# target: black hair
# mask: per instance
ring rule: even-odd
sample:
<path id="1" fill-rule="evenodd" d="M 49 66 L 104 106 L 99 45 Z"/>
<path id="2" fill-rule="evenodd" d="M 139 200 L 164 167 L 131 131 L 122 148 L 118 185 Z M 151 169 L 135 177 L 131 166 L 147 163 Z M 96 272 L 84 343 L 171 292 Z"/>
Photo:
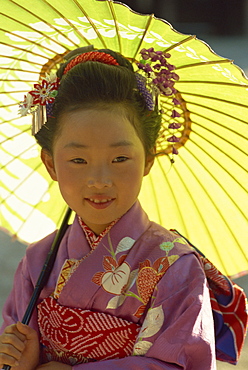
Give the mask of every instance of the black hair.
<path id="1" fill-rule="evenodd" d="M 65 113 L 82 109 L 113 109 L 114 106 L 124 108 L 127 117 L 135 129 L 139 137 L 143 144 L 146 154 L 150 153 L 156 143 L 161 124 L 161 118 L 157 111 L 149 111 L 146 106 L 144 99 L 138 89 L 135 74 L 131 63 L 121 55 L 110 50 L 106 49 L 97 51 L 109 54 L 115 58 L 119 65 L 110 65 L 95 61 L 89 61 L 77 64 L 63 76 L 63 71 L 70 60 L 62 65 L 56 74 L 61 79 L 58 93 L 53 106 L 53 116 L 48 119 L 46 123 L 35 136 L 38 143 L 42 148 L 47 150 L 52 153 L 53 144 L 60 131 L 59 121 L 61 116 Z M 72 59 L 76 58 L 73 55 Z"/>

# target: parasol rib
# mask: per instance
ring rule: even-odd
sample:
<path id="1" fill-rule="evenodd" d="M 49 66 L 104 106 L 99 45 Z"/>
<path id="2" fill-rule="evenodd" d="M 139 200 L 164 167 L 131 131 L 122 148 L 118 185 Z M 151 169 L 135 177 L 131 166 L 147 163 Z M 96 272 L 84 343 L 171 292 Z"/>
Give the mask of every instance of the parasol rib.
<path id="1" fill-rule="evenodd" d="M 1 82 L 18 82 L 19 84 L 20 80 L 14 79 L 13 79 L 2 79 Z M 34 81 L 30 80 L 27 80 L 23 79 L 22 82 L 28 83 L 32 84 L 37 83 L 37 80 L 32 80 Z M 19 118 L 18 116 L 17 120 Z M 6 122 L 8 121 L 3 121 Z M 1 70 L 1 66 L 0 68 Z"/>
<path id="2" fill-rule="evenodd" d="M 174 49 L 179 46 L 184 44 L 194 39 L 196 39 L 196 36 L 195 35 L 191 35 L 182 40 L 172 45 L 164 50 L 166 52 L 168 52 Z M 164 22 L 167 23 L 170 27 L 172 29 L 177 33 L 181 34 L 183 37 L 184 35 L 177 31 L 173 29 L 173 28 L 168 22 Z"/>
<path id="3" fill-rule="evenodd" d="M 17 105 L 19 105 L 20 102 L 16 103 L 18 102 L 12 104 L 8 104 L 0 105 L 0 108 L 4 108 L 13 107 Z"/>
<path id="4" fill-rule="evenodd" d="M 214 123 L 223 128 L 228 129 L 228 131 L 234 133 L 242 138 L 246 139 L 246 137 L 239 133 L 240 132 L 235 131 L 230 128 L 228 128 L 217 121 L 216 121 L 212 119 L 208 118 L 208 121 L 210 121 Z M 198 126 L 203 128 L 207 131 L 212 133 L 216 136 L 220 138 L 223 138 L 220 135 L 208 128 L 202 125 L 198 122 L 195 122 L 194 120 L 194 124 L 198 125 Z M 225 140 L 227 142 L 245 155 L 247 155 L 247 151 L 245 151 L 239 146 L 234 145 L 232 141 L 229 141 L 226 137 Z M 204 118 L 206 117 L 198 113 L 194 113 L 196 116 Z M 241 164 L 237 162 L 233 159 L 234 158 L 230 156 L 228 157 L 236 163 L 236 164 L 240 165 Z M 244 170 L 247 170 L 247 168 L 244 168 L 241 166 Z M 206 138 L 203 139 L 207 140 Z M 195 133 L 197 132 L 195 131 L 194 131 Z"/>
<path id="5" fill-rule="evenodd" d="M 179 65 L 176 69 L 177 71 L 180 70 L 193 67 L 204 66 L 208 65 L 223 64 L 232 64 L 233 60 L 227 59 L 221 59 L 219 60 L 209 61 L 205 61 L 194 63 L 189 64 L 180 66 Z"/>
<path id="6" fill-rule="evenodd" d="M 29 132 L 30 130 L 30 128 L 26 128 L 25 130 L 21 131 L 16 134 L 11 136 L 11 137 L 8 136 L 5 140 L 1 141 L 1 144 L 3 144 L 8 141 L 13 139 L 21 135 L 25 132 Z M 19 117 L 17 118 L 16 118 L 12 120 L 8 121 L 4 121 L 0 122 L 0 124 L 12 122 L 15 120 L 20 119 Z M 2 133 L 1 133 L 2 135 L 4 134 Z"/>
<path id="7" fill-rule="evenodd" d="M 86 44 L 91 45 L 91 44 L 79 30 L 79 29 L 75 27 L 71 21 L 67 18 L 65 18 L 63 14 L 58 11 L 58 9 L 57 9 L 50 4 L 52 3 L 45 1 L 47 0 L 42 0 L 44 4 L 45 3 L 48 6 L 56 13 L 65 21 L 66 21 L 69 26 L 78 34 L 78 36 L 86 42 Z M 79 46 L 77 44 L 73 44 L 77 47 Z M 67 38 L 70 42 L 72 40 L 68 38 Z"/>
<path id="8" fill-rule="evenodd" d="M 185 65 L 181 66 L 177 66 L 177 70 L 183 69 L 185 68 L 204 65 L 219 64 L 225 64 L 225 63 L 229 64 L 233 64 L 234 61 L 230 59 L 226 58 L 222 59 L 213 61 L 204 61 L 196 63 L 192 63 Z M 196 39 L 196 35 L 193 35 L 188 37 L 174 45 L 171 46 L 164 51 L 168 52 L 174 49 L 179 46 L 184 44 L 192 40 L 192 39 Z M 215 53 L 207 43 L 201 40 L 198 40 L 202 43 L 209 49 L 211 53 L 221 58 L 223 58 L 216 53 Z M 247 78 L 243 70 L 238 66 L 234 64 L 234 65 L 241 73 L 243 77 L 247 79 Z M 172 29 L 176 32 L 179 33 L 178 31 L 174 30 L 174 28 L 169 24 L 171 28 Z"/>
<path id="9" fill-rule="evenodd" d="M 16 34 L 7 30 L 0 28 L 0 31 L 2 31 L 6 34 L 13 35 L 11 36 L 17 37 L 25 41 L 26 42 L 30 43 L 30 40 L 18 34 Z M 54 50 L 51 49 L 32 40 L 32 44 L 36 45 L 39 48 L 41 48 L 50 52 L 54 55 Z M 28 50 L 29 53 L 33 51 Z M 45 57 L 42 54 L 40 55 L 43 57 Z M 1 13 L 0 11 L 0 15 L 4 15 Z M 68 50 L 70 50 L 65 47 L 64 48 Z M 16 49 L 16 46 L 15 47 Z M 27 50 L 26 51 L 27 53 Z"/>
<path id="10" fill-rule="evenodd" d="M 218 101 L 230 104 L 236 106 L 247 108 L 247 105 L 245 104 L 240 103 L 231 101 L 218 98 L 214 96 L 204 95 L 192 93 L 181 91 L 179 92 L 183 95 L 191 96 L 194 97 L 207 98 L 211 100 Z M 238 87 L 242 87 L 241 86 L 247 89 L 247 86 L 243 85 L 238 85 Z M 231 83 L 230 86 L 233 86 Z"/>
<path id="11" fill-rule="evenodd" d="M 0 204 L 5 203 L 5 202 L 10 196 L 14 194 L 19 200 L 18 194 L 17 196 L 15 193 L 18 189 L 20 186 L 24 184 L 26 180 L 30 178 L 34 172 L 38 170 L 42 165 L 42 164 L 43 163 L 39 164 L 35 167 L 33 172 L 32 172 L 28 175 L 27 175 L 25 179 L 23 179 L 19 184 L 18 182 L 18 186 L 17 186 L 12 190 L 10 190 L 8 196 L 3 199 L 3 200 Z M 18 159 L 18 157 L 13 158 L 16 159 Z M 51 183 L 48 185 L 52 184 L 54 183 Z M 3 166 L 1 169 L 4 168 Z M 10 164 L 12 162 L 11 160 Z M 27 201 L 26 203 L 28 204 Z M 34 206 L 35 208 L 35 205 Z"/>
<path id="12" fill-rule="evenodd" d="M 63 32 L 60 31 L 60 30 L 50 23 L 46 22 L 46 19 L 44 18 L 39 17 L 37 13 L 34 13 L 30 10 L 24 7 L 12 0 L 9 0 L 10 2 L 16 6 L 17 6 L 25 11 L 29 14 L 33 16 L 43 23 L 44 23 L 48 26 L 53 29 L 59 34 L 63 37 L 66 38 Z M 71 39 L 67 38 L 76 48 L 77 46 L 77 44 L 73 41 Z M 43 2 L 44 2 L 48 5 L 54 10 L 54 8 L 48 3 L 47 3 L 43 0 Z M 38 32 L 45 36 L 48 36 L 43 34 L 43 33 L 36 29 L 36 32 Z M 54 41 L 52 38 L 50 39 L 53 41 Z M 65 18 L 62 15 L 63 19 Z M 18 23 L 21 23 L 19 20 Z M 25 24 L 26 26 L 28 25 L 26 24 Z M 59 14 L 58 11 L 57 13 Z M 15 20 L 17 21 L 16 18 Z M 13 19 L 14 21 L 14 18 Z M 48 37 L 49 39 L 49 36 Z"/>
<path id="13" fill-rule="evenodd" d="M 198 214 L 199 218 L 202 222 L 201 225 L 204 226 L 206 235 L 209 237 L 213 245 L 215 246 L 215 242 L 209 229 L 207 226 L 206 221 L 203 217 L 203 216 L 199 209 L 195 200 L 192 195 L 192 193 L 188 187 L 186 182 L 184 182 L 182 176 L 181 176 L 179 171 L 177 171 L 176 165 L 174 169 L 182 183 L 190 198 L 193 204 L 194 204 L 195 210 Z M 192 174 L 195 179 L 199 184 L 202 188 L 202 184 L 199 181 L 199 180 L 191 170 L 191 169 L 183 159 L 181 157 L 181 159 L 184 164 Z M 222 259 L 220 254 L 217 249 L 216 247 L 215 250 L 215 251 L 218 257 L 220 264 L 221 262 L 223 272 L 226 274 L 226 270 L 224 266 L 223 264 L 222 266 Z M 188 234 L 189 234 L 187 228 L 186 229 Z M 211 203 L 212 201 L 210 197 Z"/>
<path id="14" fill-rule="evenodd" d="M 26 153 L 30 150 L 36 147 L 36 146 L 34 143 L 33 145 L 29 147 L 23 151 L 18 153 L 18 155 L 12 157 L 10 161 L 9 161 L 4 165 L 0 167 L 0 170 L 6 168 L 7 165 L 12 163 L 13 162 L 17 159 L 19 159 L 19 156 L 24 156 L 22 155 Z M 37 166 L 34 170 L 34 173 L 39 167 L 43 164 L 41 164 Z M 5 143 L 9 139 L 7 139 L 3 141 L 2 140 L 1 144 Z M 15 137 L 17 136 L 21 134 L 17 134 L 16 136 L 15 134 Z M 11 139 L 14 138 L 14 137 L 13 135 Z M 18 188 L 14 189 L 17 190 L 17 189 Z"/>
<path id="15" fill-rule="evenodd" d="M 175 166 L 175 171 L 182 184 L 184 185 L 185 189 L 186 190 L 188 195 L 192 202 L 199 217 L 199 219 L 203 222 L 200 224 L 204 225 L 206 231 L 206 235 L 208 235 L 208 236 L 211 241 L 213 245 L 215 245 L 214 240 L 209 230 L 206 225 L 204 218 L 203 219 L 202 214 L 200 211 L 198 206 L 197 208 L 197 204 L 192 196 L 192 192 L 190 192 L 189 188 L 188 188 L 183 180 L 182 176 L 181 176 L 179 171 L 178 171 Z M 185 229 L 188 235 L 189 235 L 189 232 L 186 226 L 185 225 Z M 180 210 L 180 203 L 178 203 L 179 207 Z"/>
<path id="16" fill-rule="evenodd" d="M 240 182 L 239 182 L 237 178 L 231 174 L 228 169 L 224 168 L 219 162 L 215 161 L 215 162 L 219 164 L 228 175 L 245 191 L 247 191 L 247 186 L 246 188 L 244 183 L 244 185 Z M 232 157 L 225 152 L 221 151 L 224 155 L 228 157 L 231 161 L 235 163 L 238 167 L 246 172 L 248 170 L 244 167 Z M 210 141 L 206 139 L 207 138 L 194 131 L 194 133 L 213 146 L 217 149 L 219 149 L 219 147 L 214 144 Z M 191 137 L 192 142 L 197 146 L 203 150 L 202 146 L 201 148 Z M 209 155 L 213 160 L 215 158 Z M 204 150 L 205 153 L 209 153 L 208 152 Z M 245 216 L 247 215 L 243 214 L 244 217 L 247 217 Z"/>
<path id="17" fill-rule="evenodd" d="M 20 183 L 19 183 L 17 187 L 11 191 L 9 191 L 9 195 L 1 202 L 0 201 L 0 205 L 4 204 L 7 208 L 12 210 L 12 208 L 6 201 L 11 195 L 15 195 L 15 197 L 23 202 L 23 199 L 20 199 L 15 193 L 19 187 L 20 186 L 31 176 L 32 176 L 32 172 L 30 175 L 26 177 L 25 181 L 23 181 Z M 27 222 L 32 216 L 32 215 L 37 208 L 38 208 L 38 204 L 34 205 L 32 203 L 32 208 L 28 215 L 25 215 L 25 221 L 22 217 L 18 217 L 22 222 L 24 221 Z M 54 182 L 50 182 L 48 187 L 44 193 L 40 195 L 40 199 L 43 199 L 44 197 L 54 185 Z M 24 223 L 23 223 L 22 224 L 16 231 L 16 235 L 18 235 L 24 226 Z M 34 170 L 36 171 L 41 165 L 39 166 L 37 166 Z M 58 225 L 60 221 L 62 216 L 60 214 Z M 30 205 L 27 201 L 26 204 L 30 206 Z M 66 206 L 66 204 L 64 207 L 65 210 Z M 63 215 L 63 211 L 62 214 Z"/>
<path id="18" fill-rule="evenodd" d="M 25 217 L 25 221 L 27 222 L 32 216 L 32 215 L 36 209 L 38 207 L 34 206 L 31 212 Z M 61 210 L 62 214 L 61 216 L 61 213 L 58 219 L 58 222 L 57 223 L 59 224 L 61 220 L 64 211 L 67 207 L 65 204 L 64 209 Z M 17 236 L 18 235 L 24 226 L 24 223 L 16 232 Z M 53 185 L 54 184 L 49 184 L 48 190 L 50 190 Z M 46 192 L 42 195 L 45 196 L 47 192 Z"/>
<path id="19" fill-rule="evenodd" d="M 155 195 L 155 190 L 154 183 L 151 177 L 152 176 L 149 176 L 149 180 L 151 187 L 151 191 L 153 195 L 153 199 L 156 205 L 156 209 L 159 210 L 157 197 Z M 161 224 L 162 222 L 161 215 L 159 211 L 158 213 L 158 219 Z"/>
<path id="20" fill-rule="evenodd" d="M 13 95 L 13 92 L 17 94 L 18 93 L 26 93 L 26 91 L 22 90 L 16 90 L 14 91 L 5 91 L 5 93 L 4 92 L 0 92 L 0 94 L 10 94 L 12 93 Z M 19 103 L 20 105 L 20 102 Z"/>
<path id="21" fill-rule="evenodd" d="M 28 48 L 26 49 L 19 47 L 16 45 L 15 46 L 15 50 L 19 50 L 24 52 L 26 54 L 24 55 L 31 54 L 35 56 L 41 57 L 47 60 L 47 58 L 43 55 L 28 49 Z M 3 56 L 6 57 L 7 57 L 18 60 L 18 61 L 20 60 L 19 57 L 14 57 L 13 55 L 13 57 L 7 54 Z M 1 42 L 1 46 L 2 45 L 6 46 L 10 48 L 10 50 L 12 49 L 9 44 L 5 43 L 6 42 Z M 27 62 L 27 60 L 24 61 Z M 3 81 L 2 79 L 1 81 Z"/>
<path id="22" fill-rule="evenodd" d="M 167 177 L 164 169 L 158 158 L 158 163 L 161 171 L 171 192 L 172 197 L 173 197 L 174 202 L 176 205 L 176 207 L 179 211 L 180 207 L 180 202 L 175 195 L 174 192 L 173 188 L 170 183 L 167 179 Z M 187 230 L 187 228 L 183 217 L 181 212 L 179 212 L 179 216 L 183 225 L 184 229 Z"/>
<path id="23" fill-rule="evenodd" d="M 92 28 L 95 32 L 99 39 L 103 45 L 104 48 L 107 49 L 108 49 L 108 48 L 102 36 L 99 32 L 93 21 L 91 19 L 81 5 L 82 4 L 79 4 L 77 0 L 72 0 L 77 6 L 87 19 L 89 22 Z"/>
<path id="24" fill-rule="evenodd" d="M 246 187 L 243 186 L 228 170 L 229 169 L 224 168 L 220 163 L 216 161 L 215 157 L 211 156 L 208 151 L 206 151 L 201 145 L 200 147 L 198 143 L 191 138 L 191 141 L 207 155 L 217 164 L 238 184 L 245 192 L 247 191 Z M 208 168 L 201 163 L 202 167 L 214 178 L 223 191 L 227 196 L 234 204 L 242 215 L 244 217 L 246 217 L 246 215 L 243 211 L 233 199 L 230 195 L 225 189 L 222 184 L 213 174 L 213 173 L 208 170 Z M 216 148 L 219 149 L 219 148 L 209 141 L 204 137 L 197 133 L 197 135 L 201 137 L 204 140 L 211 144 Z M 188 148 L 186 149 L 196 158 Z M 223 154 L 227 155 L 231 160 L 232 158 L 225 153 Z M 233 162 L 237 163 L 236 161 Z"/>
<path id="25" fill-rule="evenodd" d="M 225 112 L 225 114 L 224 115 L 233 119 L 236 121 L 238 121 L 247 125 L 247 120 L 243 120 Z M 189 101 L 188 104 L 196 106 L 207 109 L 209 108 L 205 105 L 201 104 L 194 101 Z M 218 110 L 212 107 L 211 106 L 211 111 L 218 113 L 223 114 L 223 111 Z M 246 139 L 246 137 L 242 135 L 238 132 L 234 130 L 231 129 L 233 128 L 228 128 L 228 129 L 236 134 L 237 134 Z M 211 120 L 212 122 L 217 123 L 221 126 L 225 128 L 226 128 L 226 126 L 217 121 Z M 200 116 L 205 118 L 205 116 L 199 114 L 200 113 L 193 113 L 196 114 Z M 248 108 L 247 106 L 243 106 L 246 108 Z"/>
<path id="26" fill-rule="evenodd" d="M 0 67 L 0 69 L 4 70 L 13 71 L 23 72 L 23 69 L 18 68 L 4 67 Z M 25 73 L 29 73 L 36 74 L 40 75 L 40 72 L 34 71 L 24 71 Z"/>
<path id="27" fill-rule="evenodd" d="M 151 14 L 148 19 L 145 29 L 142 35 L 141 39 L 139 43 L 132 59 L 132 62 L 134 62 L 138 53 L 139 53 L 139 51 L 142 47 L 142 45 L 147 34 L 151 26 L 152 22 L 154 18 L 154 16 L 155 15 Z"/>
<path id="28" fill-rule="evenodd" d="M 51 37 L 36 29 L 27 24 L 20 21 L 8 15 L 1 13 L 0 14 L 7 18 L 29 29 L 38 33 L 44 37 L 44 39 L 48 39 L 53 42 L 54 42 L 54 39 Z M 60 43 L 56 40 L 56 43 L 63 48 L 69 50 L 66 46 Z M 65 37 L 63 33 L 62 35 L 64 37 Z M 54 51 L 53 49 L 53 53 L 54 55 Z M 29 41 L 30 43 L 30 40 Z"/>
<path id="29" fill-rule="evenodd" d="M 207 189 L 204 185 L 194 173 L 191 168 L 182 157 L 181 159 L 189 170 L 198 183 L 202 188 L 207 195 L 210 201 L 216 210 L 218 210 L 220 215 L 223 222 L 226 226 L 235 241 L 236 241 L 237 245 L 240 245 L 238 241 L 238 240 L 224 217 L 222 212 L 221 209 L 218 209 L 215 203 L 211 197 L 209 195 Z M 201 165 L 206 171 L 208 173 L 213 177 L 221 188 L 231 201 L 232 201 L 234 205 L 235 203 L 228 193 L 225 190 L 222 185 L 215 176 L 213 176 L 212 172 L 210 172 L 206 166 L 201 162 Z M 188 152 L 198 161 L 198 158 L 196 157 L 194 153 L 187 148 Z M 200 147 L 200 149 L 204 151 L 209 157 L 213 159 L 209 154 L 209 153 L 204 150 Z M 216 160 L 215 163 L 219 164 Z M 241 213 L 243 214 L 242 210 Z"/>
<path id="30" fill-rule="evenodd" d="M 109 7 L 115 24 L 116 33 L 118 41 L 119 47 L 119 51 L 122 55 L 122 48 L 121 39 L 120 35 L 119 28 L 117 20 L 116 14 L 114 10 L 114 7 L 112 2 L 108 2 Z"/>
<path id="31" fill-rule="evenodd" d="M 233 83 L 219 81 L 215 81 L 197 80 L 193 80 L 187 81 L 189 80 L 185 80 L 179 79 L 181 80 L 177 81 L 177 84 L 183 83 L 198 84 L 204 84 L 221 85 L 226 86 L 239 87 L 247 90 L 247 85 L 243 84 Z M 180 93 L 183 93 L 181 90 Z"/>

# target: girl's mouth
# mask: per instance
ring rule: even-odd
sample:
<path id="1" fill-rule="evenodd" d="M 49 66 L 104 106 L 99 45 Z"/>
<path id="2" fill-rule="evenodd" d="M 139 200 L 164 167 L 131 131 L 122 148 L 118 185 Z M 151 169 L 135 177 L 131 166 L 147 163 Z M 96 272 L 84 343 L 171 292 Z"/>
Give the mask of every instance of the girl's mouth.
<path id="1" fill-rule="evenodd" d="M 108 207 L 108 206 L 112 204 L 112 202 L 116 199 L 112 198 L 105 198 L 100 199 L 96 198 L 85 198 L 85 199 L 93 208 L 98 209 L 104 209 Z"/>
<path id="2" fill-rule="evenodd" d="M 101 199 L 90 199 L 92 198 L 88 199 L 92 202 L 97 203 L 104 203 L 108 202 L 112 200 L 111 198 L 107 199 L 109 198 L 103 199 L 99 200 Z"/>

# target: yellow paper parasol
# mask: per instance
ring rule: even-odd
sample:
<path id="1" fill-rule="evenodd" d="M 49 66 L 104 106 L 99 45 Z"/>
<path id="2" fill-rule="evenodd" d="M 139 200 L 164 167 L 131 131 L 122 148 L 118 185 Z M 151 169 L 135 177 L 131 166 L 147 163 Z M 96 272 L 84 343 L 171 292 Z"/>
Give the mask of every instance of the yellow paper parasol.
<path id="1" fill-rule="evenodd" d="M 158 157 L 151 173 L 144 181 L 140 197 L 143 206 L 151 218 L 168 228 L 175 228 L 190 240 L 224 273 L 231 275 L 248 271 L 248 260 L 247 214 L 248 204 L 247 189 L 248 81 L 241 70 L 230 61 L 215 54 L 208 45 L 192 36 L 182 34 L 174 30 L 170 24 L 151 15 L 139 15 L 122 4 L 111 1 L 81 0 L 37 0 L 33 2 L 26 0 L 1 0 L 0 27 L 1 52 L 0 61 L 0 174 L 0 218 L 1 226 L 20 239 L 29 242 L 40 239 L 55 229 L 63 216 L 66 206 L 61 198 L 56 184 L 50 180 L 39 158 L 39 150 L 31 134 L 29 117 L 19 118 L 18 113 L 19 104 L 23 97 L 44 74 L 56 68 L 64 55 L 75 48 L 92 44 L 96 49 L 109 48 L 121 53 L 135 63 L 139 58 L 139 51 L 143 48 L 153 47 L 157 50 L 164 50 L 171 54 L 170 63 L 176 66 L 176 73 L 181 77 L 174 86 L 178 91 L 181 117 L 176 118 L 182 125 L 177 146 L 179 153 L 173 166 L 169 159 L 171 148 L 167 141 L 168 132 L 164 132 L 164 140 L 159 140 L 158 147 L 165 154 Z M 164 111 L 164 128 L 171 118 L 172 102 L 164 97 L 162 104 Z"/>

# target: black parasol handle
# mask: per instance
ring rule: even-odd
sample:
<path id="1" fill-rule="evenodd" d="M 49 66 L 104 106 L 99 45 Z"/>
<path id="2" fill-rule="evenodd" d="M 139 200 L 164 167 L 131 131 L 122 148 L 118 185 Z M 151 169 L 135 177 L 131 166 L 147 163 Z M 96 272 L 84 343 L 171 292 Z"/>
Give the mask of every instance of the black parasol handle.
<path id="1" fill-rule="evenodd" d="M 68 222 L 72 212 L 70 208 L 68 208 L 65 215 L 59 230 L 56 234 L 51 247 L 44 264 L 38 279 L 35 286 L 34 290 L 27 308 L 22 320 L 22 324 L 28 325 L 40 294 L 47 281 L 49 277 L 54 264 L 60 243 L 68 227 Z M 5 370 L 10 370 L 12 366 L 4 365 L 2 369 Z"/>

